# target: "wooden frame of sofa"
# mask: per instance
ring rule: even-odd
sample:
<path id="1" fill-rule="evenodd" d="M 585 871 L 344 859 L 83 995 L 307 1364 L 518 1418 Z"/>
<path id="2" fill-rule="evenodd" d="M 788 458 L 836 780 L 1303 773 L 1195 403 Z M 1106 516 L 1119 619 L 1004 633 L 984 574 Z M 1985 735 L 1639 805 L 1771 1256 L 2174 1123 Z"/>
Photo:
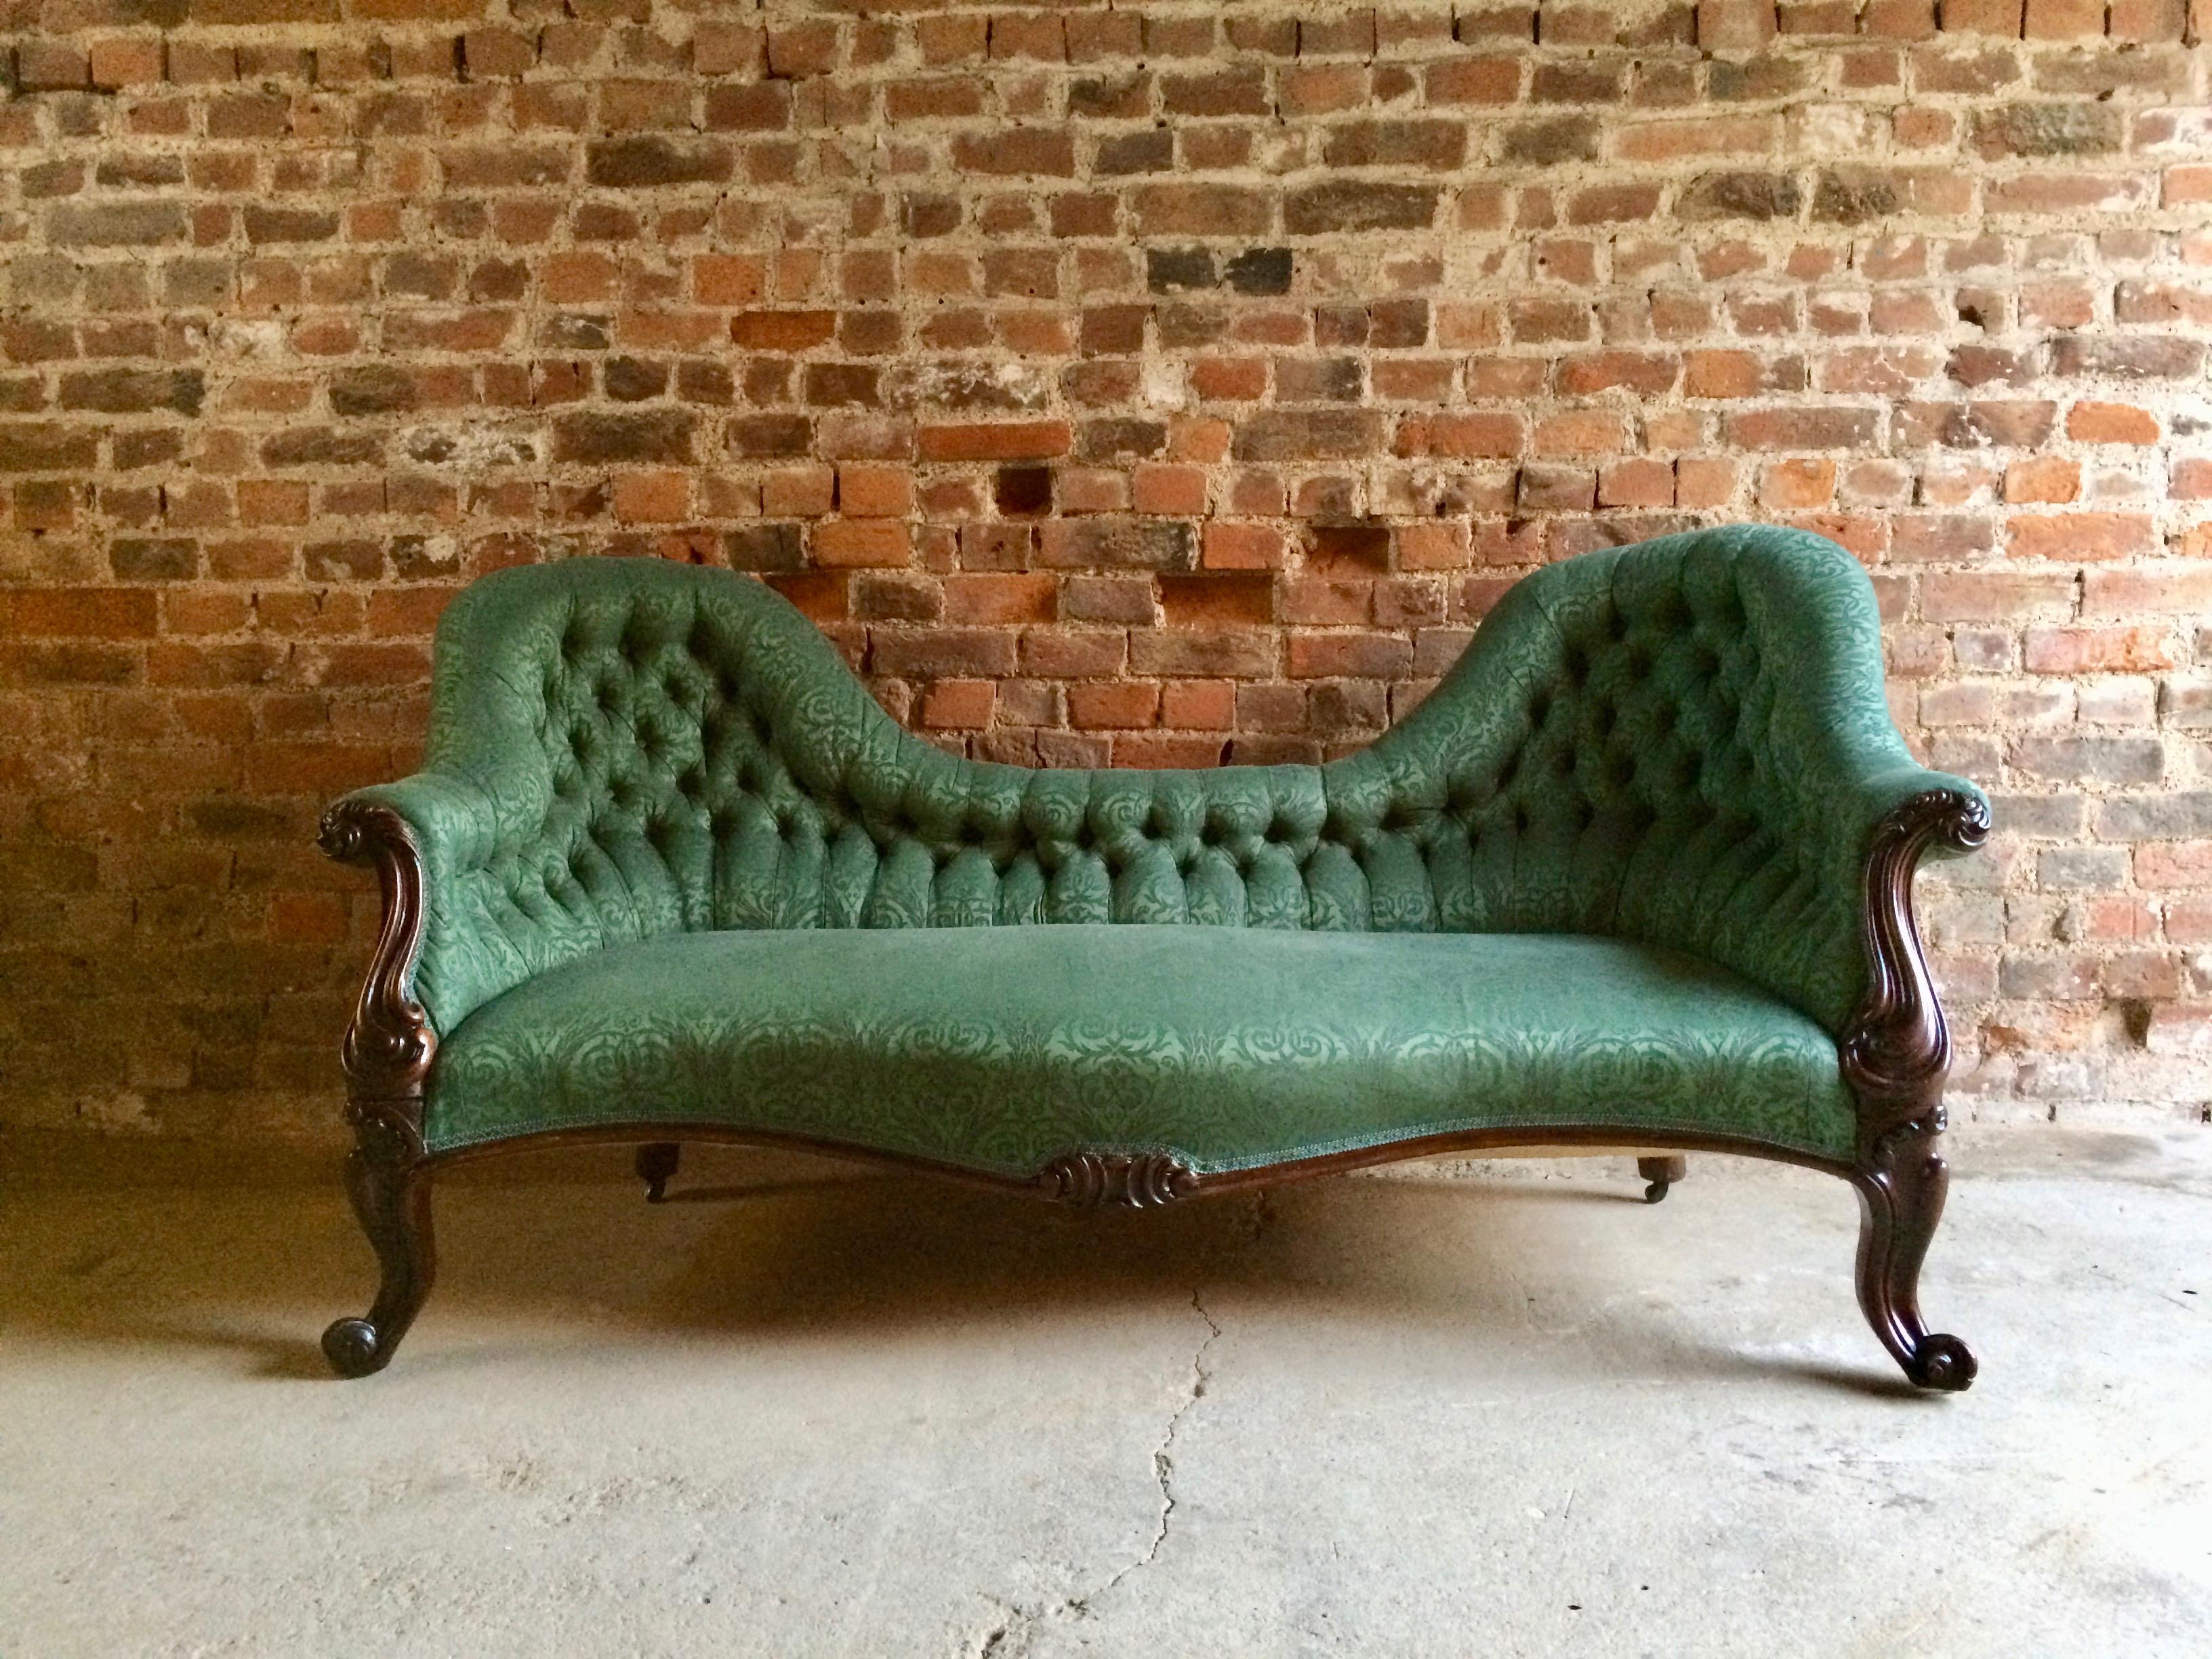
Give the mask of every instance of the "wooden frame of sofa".
<path id="1" fill-rule="evenodd" d="M 1746 1138 L 1673 1132 L 1647 1139 L 1624 1127 L 1486 1128 L 1414 1139 L 1256 1167 L 1201 1174 L 1158 1152 L 1127 1157 L 1071 1149 L 1028 1178 L 1003 1177 L 830 1140 L 690 1124 L 640 1124 L 540 1132 L 434 1154 L 423 1147 L 424 1090 L 438 1039 L 411 986 L 427 922 L 422 857 L 406 821 L 386 806 L 343 801 L 323 819 L 319 844 L 334 859 L 376 868 L 382 897 L 382 924 L 340 1054 L 356 1145 L 345 1161 L 346 1190 L 381 1267 L 380 1287 L 367 1316 L 337 1320 L 321 1340 L 325 1356 L 343 1376 L 367 1376 L 386 1365 L 428 1294 L 435 1271 L 430 1189 L 437 1169 L 490 1152 L 573 1143 L 641 1143 L 636 1167 L 656 1200 L 675 1170 L 681 1140 L 823 1151 L 1079 1206 L 1149 1206 L 1402 1160 L 1520 1146 L 1631 1147 L 1732 1153 L 1813 1167 L 1850 1181 L 1862 1205 L 1855 1286 L 1868 1322 L 1915 1385 L 1935 1390 L 1964 1390 L 1976 1376 L 1976 1358 L 1959 1337 L 1927 1331 L 1917 1304 L 1918 1273 L 1944 1205 L 1948 1175 L 1939 1149 L 1951 1042 L 1914 917 L 1912 879 L 1923 857 L 1938 845 L 1965 852 L 1981 846 L 1990 829 L 1986 805 L 1957 791 L 1936 788 L 1905 799 L 1871 833 L 1863 864 L 1862 933 L 1870 984 L 1838 1042 L 1839 1064 L 1858 1114 L 1855 1154 L 1848 1163 L 1778 1149 Z M 1680 1164 L 1647 1158 L 1642 1165 L 1657 1198 Z"/>

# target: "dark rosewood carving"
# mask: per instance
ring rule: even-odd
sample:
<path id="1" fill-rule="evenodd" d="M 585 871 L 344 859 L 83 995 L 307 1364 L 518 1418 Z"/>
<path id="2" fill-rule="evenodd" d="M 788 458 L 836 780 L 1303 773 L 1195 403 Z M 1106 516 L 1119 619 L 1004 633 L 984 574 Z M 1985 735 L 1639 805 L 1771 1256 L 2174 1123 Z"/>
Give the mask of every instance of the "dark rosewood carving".
<path id="1" fill-rule="evenodd" d="M 1863 878 L 1863 941 L 1869 968 L 1869 988 L 1838 1043 L 1844 1075 L 1861 1101 L 1863 1121 L 1870 1121 L 1874 1138 L 1898 1121 L 1919 1115 L 1939 1099 L 1951 1057 L 1948 1032 L 1920 941 L 1912 902 L 1912 878 L 1924 855 L 1937 844 L 1967 851 L 1983 845 L 1991 828 L 1986 806 L 1980 800 L 1948 790 L 1932 790 L 1911 797 L 1884 818 L 1871 837 Z"/>
<path id="2" fill-rule="evenodd" d="M 370 964 L 340 1052 L 350 1097 L 356 1100 L 419 1100 L 437 1043 L 425 1010 L 412 993 L 413 975 L 419 957 L 425 921 L 423 871 L 420 850 L 405 820 L 388 807 L 346 799 L 331 807 L 321 821 L 318 844 L 326 854 L 343 862 L 375 866 L 382 899 L 382 917 Z"/>
<path id="3" fill-rule="evenodd" d="M 380 1264 L 380 1286 L 367 1316 L 336 1321 L 323 1334 L 323 1352 L 342 1376 L 360 1376 L 383 1369 L 430 1291 L 434 1272 L 429 1170 L 422 1146 L 422 1089 L 436 1049 L 436 1036 L 412 987 L 426 920 L 422 854 L 404 819 L 387 807 L 348 799 L 330 809 L 322 821 L 318 843 L 328 855 L 350 864 L 374 864 L 379 878 L 383 913 L 371 961 L 340 1051 L 356 1144 L 345 1165 L 346 1192 Z"/>
<path id="4" fill-rule="evenodd" d="M 1936 1149 L 1946 1121 L 1943 1109 L 1936 1105 L 1926 1115 L 1897 1125 L 1877 1139 L 1851 1177 L 1861 1202 L 1862 1224 L 1855 1282 L 1860 1305 L 1872 1328 L 1916 1386 L 1953 1392 L 1970 1387 L 1978 1372 L 1978 1361 L 1962 1340 L 1948 1333 L 1929 1333 L 1919 1312 L 1917 1289 L 1919 1271 L 1944 1206 L 1948 1186 L 1948 1167 Z"/>
<path id="5" fill-rule="evenodd" d="M 1920 940 L 1912 901 L 1912 878 L 1924 855 L 1938 844 L 1966 851 L 1982 846 L 1991 827 L 1984 803 L 1954 791 L 1934 789 L 1908 799 L 1882 820 L 1871 838 L 1863 875 L 1863 938 L 1869 969 L 1869 988 L 1839 1042 L 1840 1067 L 1860 1107 L 1859 1152 L 1850 1176 L 1861 1200 L 1863 1222 L 1856 1269 L 1857 1296 L 1868 1321 L 1913 1382 L 1931 1389 L 1963 1390 L 1976 1376 L 1977 1362 L 1965 1343 L 1953 1334 L 1927 1332 L 1917 1306 L 1917 1275 L 1944 1204 L 1948 1171 L 1936 1147 L 1946 1121 L 1941 1098 L 1952 1054 L 1948 1032 Z"/>
<path id="6" fill-rule="evenodd" d="M 1200 1184 L 1192 1171 L 1169 1155 L 1156 1152 L 1125 1155 L 1080 1152 L 1065 1154 L 1048 1164 L 1037 1179 L 1048 1198 L 1084 1208 L 1109 1206 L 1143 1208 L 1164 1205 L 1191 1194 Z"/>
<path id="7" fill-rule="evenodd" d="M 348 1198 L 378 1257 L 381 1282 L 367 1316 L 338 1319 L 325 1331 L 320 1346 L 335 1370 L 345 1377 L 359 1377 L 380 1370 L 387 1364 L 433 1286 L 435 1264 L 430 1200 L 430 1174 L 411 1123 L 398 1114 L 355 1109 L 356 1146 L 345 1160 L 344 1176 Z"/>
<path id="8" fill-rule="evenodd" d="M 1679 1155 L 1646 1157 L 1638 1159 L 1638 1172 L 1647 1182 L 1644 1196 L 1646 1203 L 1656 1203 L 1664 1199 L 1672 1184 L 1686 1177 L 1686 1158 Z"/>

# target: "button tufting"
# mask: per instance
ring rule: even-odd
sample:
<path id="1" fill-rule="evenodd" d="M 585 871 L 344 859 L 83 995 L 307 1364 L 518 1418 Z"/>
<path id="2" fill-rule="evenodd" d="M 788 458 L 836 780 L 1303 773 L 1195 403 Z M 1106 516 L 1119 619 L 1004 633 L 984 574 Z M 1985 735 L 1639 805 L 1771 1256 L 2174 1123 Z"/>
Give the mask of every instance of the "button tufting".
<path id="1" fill-rule="evenodd" d="M 527 730 L 529 685 L 541 686 L 544 763 L 554 798 L 544 834 L 562 841 L 598 830 L 568 853 L 532 850 L 548 867 L 494 866 L 485 896 L 518 941 L 561 915 L 546 902 L 556 891 L 592 926 L 635 927 L 634 897 L 605 848 L 638 858 L 641 839 L 668 860 L 684 926 L 770 902 L 843 926 L 909 909 L 891 871 L 930 869 L 937 917 L 1093 919 L 1140 913 L 1278 925 L 1481 927 L 1528 898 L 1548 917 L 1576 911 L 1658 825 L 1650 856 L 1727 864 L 1769 910 L 1826 890 L 1779 850 L 1784 827 L 1741 811 L 1774 768 L 1774 707 L 1791 689 L 1765 670 L 1728 571 L 1699 567 L 1696 579 L 1600 585 L 1565 607 L 1566 636 L 1547 623 L 1520 639 L 1538 680 L 1492 678 L 1370 770 L 1184 778 L 1008 781 L 997 769 L 946 772 L 830 728 L 842 705 L 793 688 L 805 662 L 762 657 L 782 636 L 728 611 L 729 636 L 694 602 L 667 609 L 589 601 L 574 619 L 558 611 L 559 655 L 541 630 L 511 678 Z M 1515 869 L 1530 860 L 1562 866 L 1548 888 L 1517 882 Z M 769 826 L 804 859 L 753 845 Z M 818 890 L 755 899 L 791 881 Z M 732 905 L 709 871 L 747 891 Z"/>

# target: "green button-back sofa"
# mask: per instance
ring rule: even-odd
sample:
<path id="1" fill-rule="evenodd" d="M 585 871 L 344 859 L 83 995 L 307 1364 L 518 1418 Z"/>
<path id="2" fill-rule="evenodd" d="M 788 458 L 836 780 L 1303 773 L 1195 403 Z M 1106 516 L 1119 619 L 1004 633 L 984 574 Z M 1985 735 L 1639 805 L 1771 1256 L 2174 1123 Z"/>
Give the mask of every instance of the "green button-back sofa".
<path id="1" fill-rule="evenodd" d="M 383 1267 L 374 1309 L 330 1328 L 324 1348 L 347 1376 L 386 1364 L 430 1287 L 432 1172 L 461 1157 L 568 1137 L 632 1140 L 657 1198 L 684 1139 L 830 1148 L 1079 1203 L 1158 1204 L 1383 1161 L 1518 1143 L 1739 1152 L 1845 1176 L 1863 1200 L 1857 1286 L 1866 1316 L 1915 1383 L 1963 1389 L 1975 1370 L 1964 1343 L 1923 1327 L 1915 1285 L 1944 1196 L 1941 1095 L 1949 1044 L 1911 917 L 1911 874 L 1923 854 L 1978 846 L 1989 813 L 1972 784 L 1917 765 L 1889 719 L 1872 587 L 1851 558 L 1810 534 L 1753 527 L 1696 532 L 1561 562 L 1516 586 L 1427 701 L 1370 747 L 1333 763 L 1169 771 L 1030 769 L 958 759 L 901 730 L 804 617 L 750 577 L 654 561 L 584 559 L 498 573 L 459 596 L 439 627 L 426 769 L 334 805 L 322 828 L 325 850 L 379 870 L 385 918 L 343 1054 L 356 1138 L 348 1188 Z"/>

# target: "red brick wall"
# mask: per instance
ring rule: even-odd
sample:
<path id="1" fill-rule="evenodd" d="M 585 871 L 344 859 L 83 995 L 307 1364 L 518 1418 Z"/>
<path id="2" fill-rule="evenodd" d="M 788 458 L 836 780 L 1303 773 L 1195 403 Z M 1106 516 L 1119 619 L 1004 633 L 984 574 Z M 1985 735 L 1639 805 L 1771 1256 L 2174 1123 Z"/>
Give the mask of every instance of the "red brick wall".
<path id="1" fill-rule="evenodd" d="M 945 0 L 864 16 L 828 0 L 0 0 L 15 80 L 0 112 L 0 1120 L 124 1121 L 200 1133 L 331 1122 L 334 1042 L 371 916 L 357 881 L 308 849 L 323 800 L 410 764 L 422 725 L 428 629 L 458 583 L 504 562 L 605 551 L 696 559 L 763 573 L 828 628 L 901 718 L 977 756 L 1066 765 L 1312 758 L 1362 742 L 1416 700 L 1504 585 L 1545 560 L 1698 523 L 1770 519 L 1832 534 L 1873 568 L 1887 613 L 1897 714 L 1924 755 L 1990 786 L 2006 833 L 1930 907 L 1965 1048 L 1965 1103 L 1990 1115 L 2199 1115 L 2212 1084 L 2212 121 L 2205 0 L 1893 1 L 1366 9 L 1174 1 L 994 11 Z"/>

